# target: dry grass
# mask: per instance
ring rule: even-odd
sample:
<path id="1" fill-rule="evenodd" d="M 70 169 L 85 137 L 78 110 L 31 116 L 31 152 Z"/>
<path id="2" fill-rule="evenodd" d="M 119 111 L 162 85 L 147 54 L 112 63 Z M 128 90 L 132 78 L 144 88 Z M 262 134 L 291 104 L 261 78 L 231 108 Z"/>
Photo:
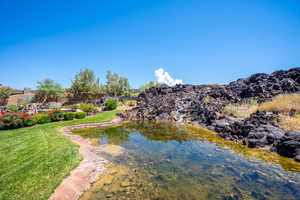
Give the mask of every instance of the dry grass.
<path id="1" fill-rule="evenodd" d="M 279 95 L 275 97 L 272 101 L 266 102 L 259 105 L 250 102 L 249 104 L 230 104 L 224 107 L 223 112 L 223 113 L 228 115 L 232 115 L 239 118 L 246 118 L 250 116 L 250 115 L 258 110 L 263 111 L 279 111 L 280 113 L 280 117 L 279 126 L 283 129 L 287 131 L 294 130 L 300 130 L 300 94 L 282 94 L 284 95 Z M 297 115 L 298 116 L 294 117 L 289 116 L 289 113 L 292 109 L 296 110 Z"/>
<path id="2" fill-rule="evenodd" d="M 272 101 L 263 103 L 260 105 L 258 109 L 262 111 L 278 111 L 287 113 L 288 112 L 292 109 L 295 109 L 298 113 L 300 110 L 300 94 L 286 94 L 282 95 L 279 95 L 275 97 Z"/>
<path id="3" fill-rule="evenodd" d="M 279 95 L 275 97 L 272 101 L 263 103 L 260 105 L 258 109 L 262 111 L 278 111 L 281 113 L 280 117 L 280 121 L 279 123 L 280 127 L 287 131 L 294 130 L 300 130 L 300 116 L 298 115 L 295 117 L 288 116 L 289 112 L 293 109 L 298 113 L 300 112 L 300 94 L 282 94 L 284 95 Z"/>
<path id="4" fill-rule="evenodd" d="M 280 127 L 287 131 L 296 130 L 300 130 L 300 116 L 294 117 L 286 116 L 282 115 L 280 118 L 280 122 L 279 123 Z"/>
<path id="5" fill-rule="evenodd" d="M 252 113 L 256 112 L 258 108 L 258 105 L 254 104 L 230 104 L 226 106 L 225 106 L 223 110 L 223 113 L 228 115 L 232 115 L 239 118 L 245 118 L 249 117 Z"/>

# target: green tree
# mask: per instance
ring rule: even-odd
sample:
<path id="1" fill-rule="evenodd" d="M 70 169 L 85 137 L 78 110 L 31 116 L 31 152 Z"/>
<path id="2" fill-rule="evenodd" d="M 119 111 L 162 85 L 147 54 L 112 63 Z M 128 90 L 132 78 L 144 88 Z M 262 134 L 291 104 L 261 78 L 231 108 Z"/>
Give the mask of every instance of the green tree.
<path id="1" fill-rule="evenodd" d="M 130 85 L 128 79 L 129 78 L 119 76 L 118 74 L 111 71 L 107 71 L 106 78 L 107 79 L 106 86 L 106 93 L 112 96 L 122 96 L 128 94 L 128 93 L 130 90 Z"/>
<path id="2" fill-rule="evenodd" d="M 1 88 L 0 89 L 0 104 L 1 106 L 5 106 L 7 103 L 7 101 L 9 97 L 11 94 L 11 90 L 9 88 L 5 87 Z"/>
<path id="3" fill-rule="evenodd" d="M 99 79 L 97 78 L 96 77 L 93 71 L 89 69 L 83 69 L 75 75 L 74 79 L 71 86 L 70 90 L 69 90 L 72 94 L 74 99 L 78 101 L 84 101 L 91 100 L 101 94 L 102 94 L 102 87 L 101 87 Z"/>
<path id="4" fill-rule="evenodd" d="M 57 101 L 62 97 L 64 93 L 64 89 L 57 83 L 50 79 L 45 79 L 43 80 L 38 82 L 36 97 L 37 101 L 43 103 L 51 101 Z"/>

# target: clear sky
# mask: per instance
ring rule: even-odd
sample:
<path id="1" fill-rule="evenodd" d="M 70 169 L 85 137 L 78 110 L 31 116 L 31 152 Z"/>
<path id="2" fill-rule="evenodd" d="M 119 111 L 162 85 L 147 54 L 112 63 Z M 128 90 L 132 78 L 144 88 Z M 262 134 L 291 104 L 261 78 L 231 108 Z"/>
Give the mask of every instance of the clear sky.
<path id="1" fill-rule="evenodd" d="M 300 66 L 300 0 L 105 0 L 0 0 L 0 83 L 16 88 L 35 87 L 37 81 L 46 78 L 51 78 L 65 87 L 69 86 L 72 78 L 76 72 L 85 67 L 93 69 L 104 83 L 105 71 L 109 69 L 129 78 L 131 85 L 135 87 L 155 79 L 154 71 L 161 67 L 171 74 L 175 78 L 182 79 L 184 83 L 200 84 L 207 83 L 225 83 L 259 72 L 270 72 L 280 69 L 286 69 Z"/>

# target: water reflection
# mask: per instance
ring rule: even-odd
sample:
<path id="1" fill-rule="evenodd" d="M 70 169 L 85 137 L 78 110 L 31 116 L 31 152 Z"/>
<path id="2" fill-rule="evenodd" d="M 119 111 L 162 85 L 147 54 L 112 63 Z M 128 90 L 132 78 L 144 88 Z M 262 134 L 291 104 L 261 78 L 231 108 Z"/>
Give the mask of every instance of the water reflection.
<path id="1" fill-rule="evenodd" d="M 269 152 L 251 149 L 220 138 L 209 131 L 193 127 L 164 122 L 144 122 L 142 123 L 126 123 L 118 126 L 74 131 L 85 137 L 98 139 L 97 145 L 110 144 L 120 146 L 127 151 L 122 154 L 108 156 L 106 152 L 103 156 L 112 161 L 112 166 L 82 198 L 87 199 L 168 199 L 172 200 L 197 199 L 299 199 L 300 193 L 300 173 L 284 171 L 280 166 L 290 171 L 299 171 L 299 164 L 290 159 L 283 158 Z"/>

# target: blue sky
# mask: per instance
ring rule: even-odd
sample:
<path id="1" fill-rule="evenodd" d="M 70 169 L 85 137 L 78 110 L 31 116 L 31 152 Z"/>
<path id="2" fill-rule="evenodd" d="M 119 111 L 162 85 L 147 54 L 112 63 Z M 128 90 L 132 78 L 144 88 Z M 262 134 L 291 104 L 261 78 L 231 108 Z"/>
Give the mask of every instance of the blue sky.
<path id="1" fill-rule="evenodd" d="M 37 81 L 46 78 L 51 78 L 65 87 L 69 86 L 75 73 L 82 68 L 92 68 L 104 83 L 105 70 L 111 70 L 129 78 L 131 85 L 135 87 L 155 79 L 153 72 L 161 66 L 175 78 L 182 79 L 184 83 L 200 84 L 209 83 L 225 83 L 259 72 L 271 72 L 275 70 L 300 66 L 300 0 L 105 0 L 53 0 L 49 1 L 31 0 L 0 0 L 0 83 L 17 88 L 30 87 L 34 88 Z"/>

